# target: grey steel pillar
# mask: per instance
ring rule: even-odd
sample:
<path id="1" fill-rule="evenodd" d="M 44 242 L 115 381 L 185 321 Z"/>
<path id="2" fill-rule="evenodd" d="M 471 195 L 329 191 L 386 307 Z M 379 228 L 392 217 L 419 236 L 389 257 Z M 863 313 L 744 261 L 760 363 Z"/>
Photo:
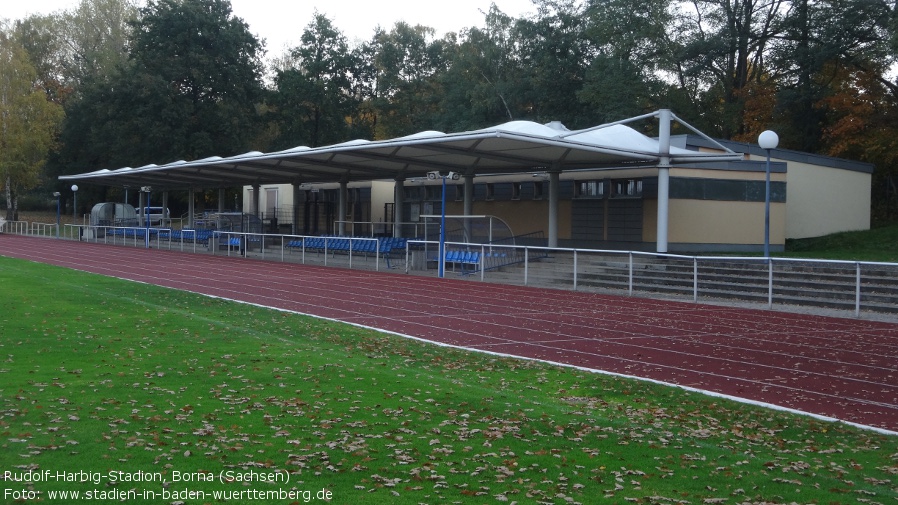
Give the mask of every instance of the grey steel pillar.
<path id="1" fill-rule="evenodd" d="M 253 198 L 252 214 L 257 217 L 261 217 L 260 214 L 260 207 L 259 203 L 260 203 L 259 199 L 260 195 L 260 185 L 254 184 L 253 186 L 252 184 Z"/>
<path id="2" fill-rule="evenodd" d="M 345 236 L 346 214 L 348 195 L 348 184 L 346 180 L 341 180 L 340 182 L 338 198 L 338 236 Z"/>
<path id="3" fill-rule="evenodd" d="M 299 182 L 293 182 L 292 185 L 293 200 L 292 221 L 292 229 L 291 233 L 295 235 L 298 233 L 299 211 L 299 204 L 301 192 Z"/>
<path id="4" fill-rule="evenodd" d="M 192 187 L 188 189 L 188 228 L 192 230 L 195 226 L 195 191 Z"/>
<path id="5" fill-rule="evenodd" d="M 463 184 L 464 184 L 463 203 L 463 215 L 468 216 L 473 215 L 474 187 L 474 174 L 465 174 Z M 471 241 L 471 219 L 464 219 L 465 237 L 466 243 Z"/>
<path id="6" fill-rule="evenodd" d="M 402 237 L 402 211 L 404 203 L 404 178 L 399 177 L 395 179 L 394 194 L 394 220 L 393 237 Z"/>
<path id="7" fill-rule="evenodd" d="M 558 224 L 559 202 L 560 180 L 560 170 L 554 167 L 548 172 L 549 180 L 549 196 L 548 229 L 548 247 L 558 247 Z"/>
<path id="8" fill-rule="evenodd" d="M 138 225 L 142 227 L 146 224 L 148 217 L 148 213 L 146 207 L 146 193 L 143 191 L 139 191 L 139 207 L 138 216 L 140 217 Z"/>
<path id="9" fill-rule="evenodd" d="M 663 108 L 659 113 L 659 154 L 658 177 L 658 189 L 656 247 L 656 252 L 663 253 L 668 251 L 669 192 L 670 148 L 671 111 Z"/>

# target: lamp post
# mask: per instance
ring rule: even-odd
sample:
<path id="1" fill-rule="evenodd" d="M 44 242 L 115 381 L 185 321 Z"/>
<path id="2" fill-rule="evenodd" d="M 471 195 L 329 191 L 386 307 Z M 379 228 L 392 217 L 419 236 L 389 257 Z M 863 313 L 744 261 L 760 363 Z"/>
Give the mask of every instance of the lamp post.
<path id="1" fill-rule="evenodd" d="M 79 188 L 75 183 L 71 187 L 73 194 L 73 224 L 77 224 L 77 192 Z"/>
<path id="2" fill-rule="evenodd" d="M 150 204 L 151 186 L 142 186 L 139 191 L 146 193 L 146 199 L 145 206 L 143 210 L 143 214 L 145 227 L 145 248 L 150 249 L 150 227 L 151 223 L 150 210 Z"/>
<path id="3" fill-rule="evenodd" d="M 460 174 L 453 172 L 449 172 L 448 175 L 442 175 L 436 171 L 427 173 L 429 179 L 433 180 L 439 177 L 442 181 L 441 200 L 441 218 L 439 244 L 438 273 L 438 278 L 443 278 L 445 273 L 445 228 L 446 206 L 446 179 L 459 180 Z"/>
<path id="4" fill-rule="evenodd" d="M 759 147 L 766 150 L 765 207 L 764 255 L 766 259 L 770 257 L 769 243 L 770 225 L 770 168 L 771 150 L 777 147 L 779 139 L 777 134 L 770 130 L 766 130 L 759 135 L 758 140 Z"/>
<path id="5" fill-rule="evenodd" d="M 53 193 L 53 196 L 56 197 L 57 208 L 56 221 L 56 237 L 58 240 L 60 233 L 60 225 L 61 219 L 60 212 L 61 214 L 60 203 L 60 199 L 61 193 L 57 191 Z"/>

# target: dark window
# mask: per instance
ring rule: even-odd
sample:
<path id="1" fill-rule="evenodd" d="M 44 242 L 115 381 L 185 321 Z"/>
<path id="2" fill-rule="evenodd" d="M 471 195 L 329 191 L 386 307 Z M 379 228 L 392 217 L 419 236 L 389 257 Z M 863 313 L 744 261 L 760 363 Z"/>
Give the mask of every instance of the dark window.
<path id="1" fill-rule="evenodd" d="M 612 197 L 642 197 L 642 180 L 638 179 L 623 179 L 612 181 Z"/>
<path id="2" fill-rule="evenodd" d="M 575 198 L 603 198 L 605 193 L 605 186 L 604 181 L 594 180 L 588 181 L 575 181 Z"/>
<path id="3" fill-rule="evenodd" d="M 537 181 L 533 183 L 534 185 L 533 195 L 534 199 L 538 200 L 543 198 L 544 188 L 544 183 L 541 181 Z"/>
<path id="4" fill-rule="evenodd" d="M 512 200 L 520 200 L 521 196 L 521 183 L 519 182 L 513 182 L 512 185 L 512 197 L 511 195 Z"/>

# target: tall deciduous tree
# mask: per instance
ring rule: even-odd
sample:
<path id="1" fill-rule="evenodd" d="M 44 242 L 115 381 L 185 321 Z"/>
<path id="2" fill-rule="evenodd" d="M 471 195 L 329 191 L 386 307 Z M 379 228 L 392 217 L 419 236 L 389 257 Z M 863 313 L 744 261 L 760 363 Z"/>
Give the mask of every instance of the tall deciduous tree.
<path id="1" fill-rule="evenodd" d="M 349 48 L 344 35 L 335 28 L 327 17 L 318 13 L 306 28 L 301 37 L 300 45 L 292 50 L 287 68 L 278 71 L 275 80 L 277 91 L 274 99 L 280 132 L 277 148 L 286 148 L 302 144 L 317 146 L 344 141 L 354 134 L 352 119 L 359 109 L 360 99 L 353 87 L 353 75 L 358 67 L 355 55 Z"/>
<path id="2" fill-rule="evenodd" d="M 520 93 L 527 101 L 527 119 L 542 122 L 560 120 L 570 127 L 592 126 L 596 118 L 594 111 L 581 105 L 577 97 L 583 89 L 588 62 L 595 56 L 595 48 L 585 34 L 587 20 L 580 5 L 573 0 L 541 0 L 538 5 L 538 16 L 519 20 L 515 27 L 517 42 L 521 47 L 522 68 L 526 69 Z"/>
<path id="3" fill-rule="evenodd" d="M 439 86 L 439 74 L 445 70 L 447 63 L 445 57 L 445 40 L 433 40 L 434 29 L 422 26 L 412 26 L 400 21 L 389 32 L 379 29 L 363 51 L 371 57 L 371 64 L 376 73 L 372 95 L 372 104 L 376 115 L 375 138 L 388 138 L 412 133 L 430 128 L 439 112 L 439 98 L 442 92 Z"/>
<path id="4" fill-rule="evenodd" d="M 261 43 L 250 33 L 246 23 L 232 15 L 230 4 L 227 0 L 157 0 L 141 10 L 140 18 L 133 23 L 133 33 L 130 43 L 130 63 L 108 80 L 96 80 L 85 85 L 83 96 L 73 108 L 77 115 L 66 126 L 64 137 L 69 152 L 63 157 L 72 171 L 110 166 L 138 165 L 217 155 L 228 155 L 248 151 L 258 125 L 256 107 L 262 96 L 261 75 Z"/>
<path id="5" fill-rule="evenodd" d="M 133 24 L 139 16 L 136 0 L 81 0 L 75 9 L 63 13 L 61 17 L 61 38 L 65 48 L 66 74 L 67 80 L 74 88 L 85 82 L 107 80 L 114 76 L 117 69 L 126 65 L 129 54 L 129 41 Z"/>
<path id="6" fill-rule="evenodd" d="M 58 124 L 63 115 L 61 106 L 49 100 L 46 91 L 39 86 L 37 73 L 31 65 L 25 51 L 5 27 L 0 27 L 0 183 L 4 188 L 7 205 L 6 220 L 17 220 L 18 196 L 21 191 L 30 189 L 38 184 L 47 153 L 55 139 Z"/>
<path id="7" fill-rule="evenodd" d="M 440 107 L 441 113 L 435 127 L 445 131 L 462 131 L 522 118 L 525 114 L 522 107 L 524 100 L 519 90 L 524 77 L 516 33 L 514 29 L 515 20 L 493 5 L 485 17 L 485 25 L 481 28 L 472 28 L 463 33 L 460 40 L 447 48 L 448 69 L 441 74 L 442 102 Z"/>
<path id="8" fill-rule="evenodd" d="M 233 16 L 230 2 L 226 0 L 157 0 L 141 10 L 141 18 L 135 23 L 131 54 L 134 65 L 133 72 L 126 76 L 129 86 L 138 86 L 138 106 L 152 121 L 154 127 L 168 133 L 165 152 L 160 153 L 160 145 L 147 146 L 155 160 L 182 157 L 190 159 L 216 154 L 236 153 L 249 147 L 247 143 L 256 125 L 255 105 L 261 96 L 261 44 L 243 20 Z M 127 121 L 132 126 L 140 126 L 139 121 Z"/>

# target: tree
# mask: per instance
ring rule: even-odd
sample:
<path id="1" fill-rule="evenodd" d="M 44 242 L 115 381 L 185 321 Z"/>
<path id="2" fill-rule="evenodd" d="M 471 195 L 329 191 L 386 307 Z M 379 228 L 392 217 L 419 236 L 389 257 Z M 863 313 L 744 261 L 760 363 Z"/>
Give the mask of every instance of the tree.
<path id="1" fill-rule="evenodd" d="M 138 10 L 134 0 L 81 0 L 78 6 L 72 11 L 65 11 L 61 17 L 61 39 L 65 47 L 66 81 L 76 88 L 81 84 L 90 81 L 101 81 L 110 79 L 118 69 L 126 66 L 129 54 L 128 47 L 133 25 L 138 17 Z"/>
<path id="2" fill-rule="evenodd" d="M 245 22 L 232 16 L 230 3 L 226 0 L 157 0 L 141 10 L 141 18 L 133 24 L 134 31 L 131 54 L 135 69 L 127 76 L 131 88 L 137 83 L 146 90 L 138 94 L 139 108 L 157 128 L 168 132 L 165 152 L 159 153 L 160 144 L 146 145 L 155 160 L 180 158 L 193 159 L 214 154 L 235 154 L 247 148 L 248 140 L 255 128 L 257 100 L 261 97 L 261 44 L 250 32 Z M 135 127 L 144 121 L 139 120 L 126 122 Z M 131 110 L 118 111 L 131 115 Z"/>
<path id="3" fill-rule="evenodd" d="M 523 82 L 524 88 L 517 91 L 526 102 L 526 118 L 536 121 L 543 122 L 562 120 L 570 127 L 593 126 L 597 116 L 596 112 L 581 105 L 577 96 L 583 89 L 588 62 L 595 56 L 596 52 L 591 40 L 585 36 L 587 19 L 579 5 L 572 0 L 540 0 L 537 18 L 518 20 L 515 25 L 516 39 L 520 47 L 521 65 L 526 71 Z"/>
<path id="4" fill-rule="evenodd" d="M 519 89 L 524 76 L 514 26 L 514 19 L 501 11 L 494 4 L 485 17 L 485 26 L 481 28 L 469 28 L 457 44 L 447 45 L 448 69 L 440 75 L 442 94 L 440 107 L 441 113 L 435 127 L 445 131 L 462 131 L 518 119 L 524 115 L 522 108 L 523 101 Z"/>
<path id="5" fill-rule="evenodd" d="M 661 71 L 670 68 L 669 61 L 672 44 L 666 28 L 672 24 L 671 5 L 667 0 L 635 4 L 630 0 L 595 0 L 587 3 L 586 14 L 588 22 L 586 34 L 598 52 L 586 69 L 584 86 L 579 95 L 581 101 L 597 111 L 599 121 L 609 121 L 639 115 L 662 106 L 671 107 L 666 101 L 664 81 L 657 76 Z"/>
<path id="6" fill-rule="evenodd" d="M 70 172 L 106 167 L 135 166 L 216 155 L 232 155 L 250 150 L 258 125 L 257 105 L 262 98 L 260 44 L 243 21 L 232 16 L 229 2 L 222 0 L 157 0 L 140 10 L 140 18 L 132 23 L 129 65 L 120 68 L 108 79 L 95 79 L 82 85 L 82 94 L 62 132 L 67 152 L 60 153 L 60 158 Z"/>
<path id="7" fill-rule="evenodd" d="M 898 99 L 883 82 L 881 76 L 886 73 L 881 63 L 869 62 L 861 65 L 865 69 L 840 67 L 832 68 L 834 76 L 830 83 L 830 93 L 814 106 L 827 115 L 827 126 L 824 130 L 821 144 L 825 146 L 824 154 L 869 162 L 875 165 L 873 187 L 873 216 L 876 220 L 893 219 L 898 216 Z"/>
<path id="8" fill-rule="evenodd" d="M 446 68 L 445 50 L 446 40 L 433 40 L 434 29 L 419 25 L 414 27 L 403 22 L 397 22 L 389 33 L 379 28 L 363 50 L 371 59 L 370 63 L 376 72 L 371 101 L 375 116 L 375 138 L 389 138 L 432 128 L 439 111 L 439 98 L 442 92 L 439 86 L 439 76 Z"/>
<path id="9" fill-rule="evenodd" d="M 288 67 L 278 71 L 275 80 L 277 91 L 274 99 L 280 131 L 280 137 L 276 148 L 290 148 L 302 143 L 315 147 L 347 140 L 353 133 L 351 119 L 358 109 L 361 99 L 356 93 L 353 86 L 353 74 L 358 66 L 356 57 L 349 49 L 344 35 L 334 28 L 328 17 L 316 13 L 313 20 L 305 29 L 301 38 L 301 45 L 291 50 Z"/>
<path id="10" fill-rule="evenodd" d="M 18 220 L 18 194 L 39 184 L 41 168 L 55 138 L 58 124 L 62 117 L 62 107 L 48 100 L 46 91 L 37 84 L 37 73 L 29 62 L 26 52 L 5 27 L 0 27 L 0 182 L 5 192 L 7 205 L 6 220 Z"/>
<path id="11" fill-rule="evenodd" d="M 721 119 L 712 119 L 705 124 L 715 125 L 714 134 L 729 138 L 744 132 L 742 120 L 744 108 L 742 89 L 752 81 L 756 81 L 765 70 L 765 57 L 768 53 L 768 47 L 782 28 L 782 18 L 788 7 L 787 0 L 694 0 L 689 4 L 683 4 L 677 16 L 678 21 L 674 29 L 677 34 L 672 37 L 678 45 L 668 59 L 680 82 L 697 79 L 700 83 L 692 88 L 698 93 L 692 100 L 702 103 L 706 115 Z"/>

